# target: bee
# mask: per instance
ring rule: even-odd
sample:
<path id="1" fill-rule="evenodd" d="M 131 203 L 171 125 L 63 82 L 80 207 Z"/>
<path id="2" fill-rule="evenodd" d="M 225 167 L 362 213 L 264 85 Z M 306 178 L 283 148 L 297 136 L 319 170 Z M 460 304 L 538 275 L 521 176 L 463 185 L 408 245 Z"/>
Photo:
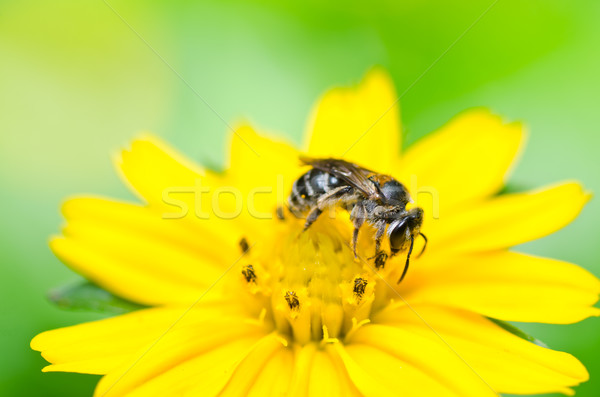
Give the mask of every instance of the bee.
<path id="1" fill-rule="evenodd" d="M 402 281 L 407 273 L 415 238 L 420 235 L 426 242 L 419 256 L 423 253 L 427 244 L 427 237 L 420 231 L 423 221 L 424 209 L 417 207 L 407 210 L 406 205 L 412 201 L 409 193 L 404 185 L 389 175 L 380 174 L 344 160 L 329 158 L 321 159 L 301 157 L 301 161 L 312 168 L 295 181 L 288 201 L 289 209 L 297 217 L 306 217 L 304 230 L 308 229 L 326 209 L 339 206 L 347 210 L 354 227 L 352 245 L 355 258 L 359 231 L 365 222 L 375 228 L 375 254 L 372 258 L 377 268 L 383 267 L 388 259 L 403 251 L 408 250 L 405 266 L 398 283 Z M 389 239 L 390 255 L 381 249 L 382 240 L 386 234 Z"/>

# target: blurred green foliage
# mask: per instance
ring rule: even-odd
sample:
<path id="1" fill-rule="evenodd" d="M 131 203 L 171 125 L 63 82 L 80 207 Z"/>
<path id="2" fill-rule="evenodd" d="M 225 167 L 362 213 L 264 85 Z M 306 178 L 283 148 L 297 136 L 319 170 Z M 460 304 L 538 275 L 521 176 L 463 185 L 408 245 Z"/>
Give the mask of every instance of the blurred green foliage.
<path id="1" fill-rule="evenodd" d="M 109 158 L 140 131 L 151 130 L 194 159 L 216 166 L 224 165 L 227 127 L 192 90 L 194 90 L 227 122 L 246 120 L 299 144 L 311 105 L 328 86 L 354 84 L 374 64 L 390 70 L 401 98 L 406 146 L 466 108 L 484 105 L 512 120 L 524 120 L 531 130 L 528 147 L 510 183 L 523 189 L 571 178 L 581 180 L 592 191 L 600 192 L 599 119 L 600 65 L 600 2 L 499 0 L 424 76 L 418 78 L 494 2 L 476 0 L 459 4 L 435 0 L 419 2 L 325 2 L 310 0 L 301 2 L 255 1 L 72 1 L 2 0 L 0 6 L 0 169 L 2 225 L 0 248 L 1 289 L 0 394 L 8 396 L 90 396 L 97 376 L 40 373 L 45 361 L 28 348 L 30 339 L 40 331 L 98 318 L 99 314 L 63 312 L 46 301 L 46 290 L 78 278 L 55 259 L 47 247 L 48 236 L 58 232 L 61 221 L 59 205 L 66 196 L 84 192 L 123 198 L 134 197 L 120 183 Z M 524 251 L 574 262 L 600 275 L 598 232 L 600 204 L 594 199 L 574 224 L 554 235 L 521 247 Z M 567 326 L 525 324 L 521 327 L 553 348 L 568 351 L 580 358 L 590 370 L 592 380 L 578 388 L 578 396 L 600 396 L 600 321 L 593 319 Z"/>

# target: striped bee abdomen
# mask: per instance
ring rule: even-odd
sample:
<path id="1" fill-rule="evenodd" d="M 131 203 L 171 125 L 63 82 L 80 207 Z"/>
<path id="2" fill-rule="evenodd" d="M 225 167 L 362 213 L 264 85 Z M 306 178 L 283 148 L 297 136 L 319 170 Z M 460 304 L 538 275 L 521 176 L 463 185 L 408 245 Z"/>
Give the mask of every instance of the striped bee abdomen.
<path id="1" fill-rule="evenodd" d="M 313 168 L 297 179 L 293 185 L 292 191 L 289 197 L 288 202 L 292 211 L 296 213 L 305 213 L 315 205 L 320 197 L 325 194 L 338 187 L 347 185 L 347 183 L 341 180 L 332 174 Z"/>

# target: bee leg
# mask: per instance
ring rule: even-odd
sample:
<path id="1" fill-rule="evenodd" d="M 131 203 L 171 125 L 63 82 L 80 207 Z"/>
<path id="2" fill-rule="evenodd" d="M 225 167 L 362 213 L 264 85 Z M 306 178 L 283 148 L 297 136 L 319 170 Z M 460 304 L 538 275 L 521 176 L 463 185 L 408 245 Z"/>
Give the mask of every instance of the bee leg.
<path id="1" fill-rule="evenodd" d="M 322 212 L 323 211 L 319 208 L 317 207 L 312 210 L 311 211 L 307 217 L 304 227 L 304 231 L 308 229 L 316 220 Z"/>
<path id="2" fill-rule="evenodd" d="M 380 225 L 376 233 L 375 238 L 375 252 L 377 256 L 379 252 L 380 252 L 381 244 L 383 236 L 385 232 L 386 227 L 384 223 L 383 225 Z"/>
<path id="3" fill-rule="evenodd" d="M 384 266 L 389 256 L 383 251 L 381 251 L 381 244 L 383 236 L 385 232 L 386 226 L 385 224 L 379 226 L 375 235 L 375 255 L 367 259 L 375 259 L 375 264 L 376 268 L 380 268 Z M 393 252 L 392 255 L 393 257 Z"/>
<path id="4" fill-rule="evenodd" d="M 357 247 L 357 243 L 359 232 L 359 228 L 357 227 L 354 228 L 353 233 L 352 243 L 353 251 L 355 259 L 357 258 L 357 250 L 356 252 Z"/>
<path id="5" fill-rule="evenodd" d="M 414 241 L 414 237 L 411 237 L 411 241 L 407 256 L 406 262 L 405 265 L 403 272 L 397 283 L 400 284 L 398 283 L 402 282 L 407 273 L 409 266 L 409 262 L 411 254 L 413 249 Z"/>
<path id="6" fill-rule="evenodd" d="M 357 245 L 359 230 L 363 224 L 365 219 L 365 211 L 363 206 L 358 202 L 354 207 L 351 213 L 351 217 L 354 227 L 352 242 L 352 245 L 355 258 L 357 258 Z"/>
<path id="7" fill-rule="evenodd" d="M 428 239 L 427 238 L 423 233 L 419 233 L 419 234 L 425 241 L 425 243 L 421 251 L 418 255 L 417 257 L 419 257 L 424 253 L 428 243 Z"/>

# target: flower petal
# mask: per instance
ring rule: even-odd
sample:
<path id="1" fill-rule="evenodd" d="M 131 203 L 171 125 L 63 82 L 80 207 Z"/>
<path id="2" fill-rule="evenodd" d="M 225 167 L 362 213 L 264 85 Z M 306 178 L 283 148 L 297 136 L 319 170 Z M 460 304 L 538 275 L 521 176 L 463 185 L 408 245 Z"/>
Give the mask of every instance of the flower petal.
<path id="1" fill-rule="evenodd" d="M 448 348 L 419 335 L 403 330 L 398 327 L 390 327 L 379 325 L 368 325 L 358 329 L 351 339 L 347 349 L 350 355 L 354 355 L 364 368 L 376 368 L 374 375 L 379 381 L 383 381 L 391 387 L 395 384 L 402 384 L 403 394 L 419 396 L 425 395 L 438 396 L 495 396 L 496 394 L 485 381 Z"/>
<path id="2" fill-rule="evenodd" d="M 258 135 L 251 127 L 245 126 L 237 129 L 232 138 L 228 174 L 231 175 L 232 184 L 240 193 L 240 198 L 245 204 L 243 211 L 240 215 L 251 220 L 269 220 L 273 219 L 276 207 L 284 205 L 293 183 L 304 171 L 300 168 L 301 164 L 298 151 L 287 143 Z M 260 232 L 269 225 L 263 225 L 263 228 L 257 227 L 257 232 Z"/>
<path id="3" fill-rule="evenodd" d="M 288 395 L 292 374 L 294 361 L 294 357 L 292 349 L 282 347 L 275 353 L 258 375 L 248 395 L 257 397 L 270 396 L 281 396 Z"/>
<path id="4" fill-rule="evenodd" d="M 201 395 L 214 396 L 218 394 L 229 380 L 238 362 L 248 354 L 256 343 L 257 337 L 243 337 L 227 341 L 195 357 L 185 360 L 171 368 L 141 383 L 126 393 L 126 397 L 148 397 L 153 396 L 157 397 L 170 396 L 194 396 Z M 108 397 L 122 395 L 112 389 L 105 395 Z M 105 396 L 98 391 L 96 395 Z M 112 378 L 113 384 L 117 381 Z"/>
<path id="5" fill-rule="evenodd" d="M 294 367 L 290 387 L 290 391 L 295 396 L 307 396 L 312 365 L 317 351 L 317 347 L 314 343 L 310 343 L 304 346 L 294 345 Z"/>
<path id="6" fill-rule="evenodd" d="M 212 228 L 196 226 L 192 226 L 187 223 L 162 217 L 161 213 L 144 206 L 107 199 L 88 197 L 81 197 L 68 200 L 63 204 L 62 211 L 67 221 L 81 222 L 97 224 L 101 227 L 111 227 L 128 232 L 133 235 L 143 236 L 154 244 L 160 244 L 175 247 L 184 251 L 189 251 L 196 255 L 206 255 L 218 261 L 236 258 L 229 255 L 227 251 L 232 248 L 237 247 L 238 241 L 224 233 L 220 234 Z M 202 234 L 210 234 L 211 238 L 198 238 Z M 228 232 L 231 236 L 231 228 Z"/>
<path id="7" fill-rule="evenodd" d="M 111 318 L 44 332 L 36 336 L 31 342 L 31 349 L 42 352 L 42 356 L 52 364 L 44 368 L 44 371 L 62 371 L 97 374 L 105 374 L 113 370 L 124 362 L 129 361 L 140 349 L 154 341 L 185 312 L 186 307 L 168 307 L 138 310 L 134 312 Z M 188 312 L 182 325 L 189 324 L 197 324 L 206 320 L 236 312 L 237 307 L 225 304 L 214 303 L 210 306 L 199 306 Z"/>
<path id="8" fill-rule="evenodd" d="M 397 394 L 392 386 L 387 383 L 381 382 L 377 375 L 372 373 L 374 369 L 379 368 L 379 364 L 375 365 L 369 360 L 367 360 L 363 357 L 356 358 L 349 354 L 345 347 L 340 343 L 336 343 L 327 347 L 330 355 L 339 357 L 346 369 L 350 378 L 360 392 L 366 397 L 377 396 L 394 396 Z"/>
<path id="9" fill-rule="evenodd" d="M 290 186 L 301 171 L 298 167 L 301 165 L 298 151 L 288 143 L 272 138 L 259 135 L 251 126 L 244 126 L 237 129 L 231 137 L 231 148 L 229 156 L 229 167 L 228 172 L 235 182 L 235 186 L 240 186 L 243 192 L 248 192 L 258 187 L 276 187 L 278 182 L 276 177 L 281 176 L 285 186 Z"/>
<path id="10" fill-rule="evenodd" d="M 130 262 L 115 262 L 113 258 L 94 247 L 89 246 L 79 241 L 69 238 L 55 238 L 50 241 L 50 246 L 55 255 L 64 263 L 81 275 L 113 293 L 128 300 L 147 305 L 156 305 L 166 303 L 181 303 L 192 302 L 202 295 L 203 291 L 202 287 L 198 285 L 192 285 L 173 278 L 167 279 L 163 274 L 156 272 L 146 272 L 139 262 L 132 267 Z"/>
<path id="11" fill-rule="evenodd" d="M 461 114 L 437 131 L 425 137 L 409 148 L 396 166 L 397 177 L 411 187 L 414 198 L 421 204 L 426 195 L 435 193 L 443 212 L 459 204 L 479 200 L 495 193 L 501 189 L 510 167 L 518 153 L 523 140 L 523 128 L 519 123 L 504 124 L 500 118 L 483 109 L 474 109 Z"/>
<path id="12" fill-rule="evenodd" d="M 579 266 L 556 260 L 536 257 L 512 252 L 499 251 L 487 253 L 449 257 L 443 260 L 438 259 L 438 264 L 419 264 L 407 279 L 400 292 L 411 305 L 424 302 L 467 309 L 491 317 L 509 321 L 556 323 L 574 323 L 591 316 L 600 314 L 600 309 L 593 307 L 600 293 L 600 280 Z"/>
<path id="13" fill-rule="evenodd" d="M 473 206 L 467 206 L 430 222 L 427 226 L 426 234 L 432 244 L 427 248 L 436 251 L 455 252 L 482 251 L 508 247 L 546 236 L 564 227 L 575 219 L 591 196 L 585 192 L 580 184 L 571 182 L 532 192 L 503 195 Z"/>
<path id="14" fill-rule="evenodd" d="M 247 225 L 236 221 L 244 203 L 236 193 L 240 190 L 235 187 L 232 179 L 224 175 L 205 170 L 175 152 L 157 139 L 148 137 L 133 142 L 130 150 L 123 150 L 121 158 L 116 161 L 124 177 L 131 185 L 134 191 L 165 219 L 178 224 L 190 223 L 192 227 L 200 228 L 203 234 L 216 234 L 223 238 L 229 237 L 239 240 L 239 229 L 247 230 Z"/>
<path id="15" fill-rule="evenodd" d="M 187 374 L 191 383 L 187 387 L 196 387 L 199 382 L 202 388 L 215 387 L 217 392 L 229 379 L 232 371 L 240 360 L 244 358 L 257 342 L 264 337 L 264 331 L 261 325 L 246 321 L 242 317 L 220 318 L 194 324 L 188 324 L 187 313 L 178 324 L 162 332 L 161 338 L 137 353 L 132 359 L 103 377 L 96 388 L 95 396 L 118 396 L 127 394 L 141 387 L 148 382 L 156 382 L 155 386 L 147 388 L 157 390 L 159 384 L 164 395 L 173 386 L 172 378 L 181 379 L 182 372 Z M 202 374 L 208 370 L 206 376 L 189 377 L 190 372 Z M 190 370 L 190 366 L 199 371 Z M 237 342 L 233 347 L 228 345 Z M 166 378 L 161 379 L 164 374 Z"/>
<path id="16" fill-rule="evenodd" d="M 238 243 L 231 237 L 236 235 L 235 229 L 225 230 L 220 234 L 214 229 L 209 229 L 176 220 L 163 219 L 159 213 L 147 207 L 93 198 L 81 198 L 68 201 L 62 209 L 69 223 L 64 230 L 65 238 L 52 239 L 51 246 L 56 255 L 72 268 L 104 288 L 121 296 L 145 304 L 157 304 L 178 302 L 191 303 L 209 286 L 222 276 L 226 268 L 238 260 L 241 254 Z"/>
<path id="17" fill-rule="evenodd" d="M 430 339 L 442 347 L 455 352 L 495 390 L 501 393 L 531 394 L 559 392 L 572 395 L 571 387 L 587 380 L 589 376 L 584 366 L 571 355 L 536 345 L 512 334 L 479 315 L 462 310 L 416 304 L 409 307 L 405 305 L 394 310 L 384 311 L 377 317 L 376 321 L 406 332 L 414 333 Z"/>
<path id="18" fill-rule="evenodd" d="M 345 89 L 340 88 L 331 90 L 325 94 L 318 105 L 309 128 L 309 136 L 308 151 L 310 156 L 343 158 L 382 173 L 389 173 L 394 159 L 398 156 L 400 148 L 400 124 L 397 103 L 398 98 L 394 90 L 393 84 L 389 76 L 381 70 L 376 69 L 368 73 L 357 88 Z"/>
<path id="19" fill-rule="evenodd" d="M 182 156 L 155 137 L 147 136 L 133 141 L 129 150 L 123 150 L 120 157 L 115 160 L 124 177 L 131 185 L 134 191 L 150 204 L 163 205 L 163 193 L 166 188 L 175 187 L 186 187 L 195 186 L 197 181 L 205 179 L 216 184 L 220 179 L 217 175 L 207 172 L 197 165 Z"/>
<path id="20" fill-rule="evenodd" d="M 282 343 L 285 341 L 274 332 L 260 340 L 252 350 L 237 366 L 229 381 L 219 395 L 222 396 L 236 396 L 247 395 L 249 391 L 253 386 L 258 376 L 271 360 L 275 356 L 283 350 L 288 349 Z"/>

